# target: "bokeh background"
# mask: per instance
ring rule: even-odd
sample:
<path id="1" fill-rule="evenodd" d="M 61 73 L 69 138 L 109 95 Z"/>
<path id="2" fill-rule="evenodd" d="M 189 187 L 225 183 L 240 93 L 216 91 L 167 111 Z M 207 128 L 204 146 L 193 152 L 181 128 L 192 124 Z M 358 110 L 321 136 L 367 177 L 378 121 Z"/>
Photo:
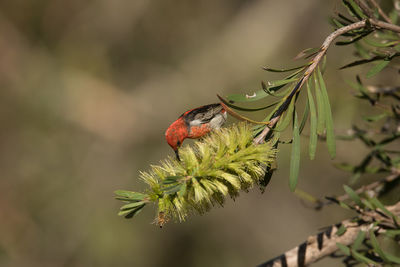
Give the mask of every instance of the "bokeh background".
<path id="1" fill-rule="evenodd" d="M 102 0 L 81 1 L 75 0 L 9 0 L 0 2 L 0 239 L 0 266 L 255 266 L 294 246 L 319 229 L 351 216 L 335 205 L 318 212 L 306 206 L 288 190 L 288 172 L 290 148 L 283 146 L 279 154 L 279 167 L 264 195 L 255 189 L 240 196 L 236 201 L 228 200 L 224 208 L 217 208 L 203 216 L 194 216 L 184 223 L 169 223 L 161 230 L 151 223 L 156 213 L 150 206 L 131 221 L 117 216 L 120 203 L 113 199 L 113 191 L 119 189 L 141 191 L 146 187 L 138 178 L 138 173 L 173 153 L 164 140 L 164 132 L 168 125 L 187 109 L 217 101 L 216 94 L 251 93 L 260 87 L 260 81 L 276 80 L 282 76 L 266 73 L 260 66 L 282 67 L 298 65 L 292 60 L 299 51 L 309 47 L 318 47 L 332 29 L 327 19 L 338 7 L 339 1 L 305 0 L 301 1 L 209 0 L 198 1 Z M 316 161 L 308 161 L 305 135 L 299 187 L 319 197 L 343 193 L 341 186 L 350 176 L 334 168 L 331 163 L 345 161 L 355 163 L 364 151 L 362 145 L 338 142 L 337 160 L 331 161 L 324 145 L 320 143 Z M 337 68 L 351 60 L 352 52 L 342 48 L 333 48 L 329 51 L 326 75 L 337 132 L 343 133 L 355 123 L 366 106 L 351 97 L 350 89 L 343 81 L 354 79 L 355 70 L 340 72 Z M 314 266 L 335 266 L 340 262 L 327 259 Z M 264 114 L 256 114 L 253 118 L 262 118 Z"/>

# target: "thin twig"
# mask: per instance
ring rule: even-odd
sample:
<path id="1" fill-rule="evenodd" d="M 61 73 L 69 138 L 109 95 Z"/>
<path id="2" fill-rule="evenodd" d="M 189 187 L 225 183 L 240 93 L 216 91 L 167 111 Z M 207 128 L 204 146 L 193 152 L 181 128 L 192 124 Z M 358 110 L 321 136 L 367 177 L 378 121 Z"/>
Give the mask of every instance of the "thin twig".
<path id="1" fill-rule="evenodd" d="M 338 250 L 337 243 L 340 243 L 347 246 L 353 244 L 359 232 L 364 231 L 368 232 L 371 229 L 376 230 L 377 234 L 383 233 L 386 230 L 380 229 L 374 225 L 374 222 L 378 221 L 387 226 L 391 226 L 396 229 L 396 222 L 391 218 L 383 216 L 381 211 L 375 211 L 367 211 L 360 215 L 358 221 L 352 220 L 345 220 L 338 224 L 330 226 L 326 231 L 308 237 L 306 242 L 292 249 L 277 257 L 258 266 L 259 267 L 275 267 L 286 266 L 291 267 L 306 266 L 334 253 Z M 396 216 L 400 216 L 400 201 L 398 203 L 392 206 L 386 206 L 387 209 Z M 341 225 L 347 229 L 345 233 L 339 236 L 337 232 Z"/>
<path id="2" fill-rule="evenodd" d="M 393 23 L 391 19 L 385 14 L 378 3 L 374 0 L 369 0 L 369 1 L 378 11 L 378 12 L 383 19 L 387 22 L 389 23 Z"/>
<path id="3" fill-rule="evenodd" d="M 338 37 L 346 33 L 351 31 L 369 26 L 373 27 L 377 29 L 384 29 L 399 33 L 400 33 L 400 26 L 373 19 L 367 19 L 365 20 L 359 21 L 348 25 L 337 30 L 331 33 L 324 41 L 318 53 L 314 57 L 311 62 L 311 63 L 305 71 L 302 78 L 298 82 L 293 90 L 289 95 L 281 106 L 282 108 L 278 109 L 278 113 L 274 114 L 269 123 L 265 128 L 254 140 L 254 144 L 259 144 L 263 142 L 270 131 L 274 127 L 281 117 L 281 116 L 286 109 L 291 100 L 307 81 L 313 72 L 314 72 L 326 53 L 327 50 L 334 40 Z"/>
<path id="4" fill-rule="evenodd" d="M 399 178 L 400 178 L 400 170 L 396 169 L 393 169 L 391 174 L 381 180 L 373 182 L 369 184 L 361 186 L 361 187 L 354 191 L 359 195 L 365 192 L 372 194 L 374 194 L 369 197 L 378 197 L 384 188 L 387 184 L 392 182 Z M 333 198 L 338 201 L 344 201 L 350 198 L 348 194 L 345 194 L 338 197 Z M 331 204 L 332 202 L 333 201 L 328 201 L 328 202 L 321 204 L 324 205 Z"/>

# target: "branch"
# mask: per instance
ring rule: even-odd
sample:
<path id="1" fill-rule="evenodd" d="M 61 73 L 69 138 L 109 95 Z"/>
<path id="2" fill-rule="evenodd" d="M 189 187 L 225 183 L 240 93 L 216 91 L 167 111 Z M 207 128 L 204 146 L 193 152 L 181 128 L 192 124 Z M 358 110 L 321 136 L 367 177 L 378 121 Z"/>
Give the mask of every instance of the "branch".
<path id="1" fill-rule="evenodd" d="M 395 168 L 394 167 L 390 175 L 386 177 L 381 180 L 370 183 L 371 184 L 364 185 L 355 190 L 355 193 L 359 195 L 363 193 L 367 193 L 370 197 L 378 197 L 384 191 L 386 186 L 400 178 L 400 170 Z M 329 200 L 326 202 L 321 201 L 318 206 L 318 209 L 322 208 L 323 206 L 328 205 L 334 203 L 334 201 L 344 201 L 349 199 L 349 198 L 348 194 L 345 194 L 338 197 L 334 197 L 333 200 Z"/>
<path id="2" fill-rule="evenodd" d="M 374 228 L 374 222 L 379 221 L 386 225 L 396 227 L 396 223 L 392 219 L 382 215 L 382 212 L 375 210 L 361 214 L 358 221 L 352 220 L 345 220 L 338 224 L 330 226 L 328 229 L 315 235 L 309 236 L 306 242 L 292 249 L 277 257 L 258 266 L 259 267 L 275 267 L 286 266 L 290 267 L 305 266 L 315 262 L 323 258 L 332 254 L 338 250 L 336 243 L 340 243 L 347 246 L 353 244 L 357 236 L 360 231 L 368 231 Z M 400 216 L 400 201 L 392 206 L 386 206 L 386 208 L 396 216 Z M 341 235 L 337 234 L 340 227 L 346 227 L 346 232 Z M 384 230 L 376 227 L 378 234 L 383 232 Z"/>
<path id="3" fill-rule="evenodd" d="M 366 27 L 373 27 L 376 29 L 384 29 L 400 33 L 400 26 L 373 19 L 365 19 L 367 20 L 360 21 L 350 24 L 335 31 L 330 34 L 324 41 L 320 48 L 318 53 L 314 57 L 311 62 L 311 63 L 304 73 L 303 76 L 292 91 L 287 97 L 278 110 L 272 117 L 265 129 L 252 141 L 256 144 L 262 144 L 270 132 L 274 127 L 279 120 L 284 111 L 286 110 L 291 100 L 307 81 L 313 72 L 314 72 L 326 53 L 327 50 L 335 39 L 340 36 L 348 32 L 358 29 Z"/>
<path id="4" fill-rule="evenodd" d="M 378 11 L 378 12 L 380 15 L 386 22 L 391 23 L 392 23 L 391 19 L 385 14 L 378 3 L 374 0 L 369 0 L 369 1 Z"/>

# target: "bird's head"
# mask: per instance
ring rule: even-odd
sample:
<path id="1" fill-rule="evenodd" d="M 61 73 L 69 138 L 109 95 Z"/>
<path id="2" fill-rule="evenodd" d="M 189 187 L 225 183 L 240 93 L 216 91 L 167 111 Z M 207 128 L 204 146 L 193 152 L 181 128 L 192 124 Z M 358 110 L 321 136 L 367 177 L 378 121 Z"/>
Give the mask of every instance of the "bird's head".
<path id="1" fill-rule="evenodd" d="M 180 160 L 179 158 L 178 149 L 182 144 L 184 139 L 188 137 L 188 130 L 186 125 L 183 119 L 180 118 L 173 123 L 172 123 L 166 131 L 165 134 L 166 140 L 167 142 L 172 148 L 174 150 L 178 160 Z"/>

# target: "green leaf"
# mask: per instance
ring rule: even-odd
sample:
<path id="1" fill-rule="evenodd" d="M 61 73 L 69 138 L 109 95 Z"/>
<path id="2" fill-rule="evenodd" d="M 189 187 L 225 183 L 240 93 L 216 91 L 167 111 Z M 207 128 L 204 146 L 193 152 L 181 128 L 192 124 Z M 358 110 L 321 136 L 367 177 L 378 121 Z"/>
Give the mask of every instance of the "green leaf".
<path id="1" fill-rule="evenodd" d="M 267 109 L 274 106 L 279 103 L 279 101 L 268 105 L 263 107 L 257 108 L 246 108 L 235 105 L 231 103 L 225 99 L 218 95 L 219 99 L 226 105 L 232 108 L 237 110 L 253 112 L 254 111 L 258 111 L 262 110 Z"/>
<path id="2" fill-rule="evenodd" d="M 385 235 L 391 238 L 396 238 L 394 237 L 400 236 L 400 229 L 398 230 L 387 230 L 385 231 Z"/>
<path id="3" fill-rule="evenodd" d="M 324 104 L 324 109 L 325 109 L 324 113 L 326 117 L 325 119 L 326 125 L 326 135 L 327 141 L 328 151 L 332 159 L 335 157 L 336 153 L 335 135 L 334 134 L 333 122 L 331 110 L 330 103 L 325 84 L 321 73 L 318 67 L 318 75 L 321 91 L 322 96 Z"/>
<path id="4" fill-rule="evenodd" d="M 350 249 L 349 247 L 344 245 L 340 243 L 336 243 L 336 245 L 346 256 L 350 256 L 351 252 L 350 254 Z"/>
<path id="5" fill-rule="evenodd" d="M 343 235 L 347 230 L 347 229 L 343 224 L 341 225 L 340 226 L 338 230 L 337 229 L 336 235 L 339 236 Z"/>
<path id="6" fill-rule="evenodd" d="M 269 89 L 272 88 L 288 84 L 288 83 L 292 83 L 298 81 L 298 78 L 290 78 L 292 79 L 287 79 L 272 81 L 268 82 L 268 84 L 267 84 Z"/>
<path id="7" fill-rule="evenodd" d="M 361 19 L 366 19 L 367 17 L 363 12 L 359 6 L 360 5 L 356 4 L 353 0 L 347 0 L 350 4 L 352 8 L 352 12 L 355 12 L 356 16 L 360 18 Z"/>
<path id="8" fill-rule="evenodd" d="M 382 119 L 387 117 L 388 115 L 387 113 L 383 113 L 378 115 L 372 116 L 364 116 L 363 118 L 365 121 L 372 122 L 378 121 Z"/>
<path id="9" fill-rule="evenodd" d="M 354 250 L 358 250 L 358 249 L 362 243 L 365 239 L 366 233 L 364 231 L 360 230 L 358 233 L 358 234 L 352 246 L 353 251 Z"/>
<path id="10" fill-rule="evenodd" d="M 293 67 L 295 68 L 282 69 L 278 69 L 266 67 L 263 67 L 263 69 L 269 72 L 287 72 L 295 70 L 302 69 L 306 66 L 308 65 L 301 65 L 303 66 Z"/>
<path id="11" fill-rule="evenodd" d="M 318 83 L 316 75 L 313 75 L 314 79 L 314 86 L 316 98 L 317 106 L 317 115 L 318 113 L 317 120 L 317 132 L 319 135 L 323 134 L 325 127 L 325 117 L 326 119 L 325 113 L 323 97 L 322 96 L 320 87 Z"/>
<path id="12" fill-rule="evenodd" d="M 365 40 L 363 41 L 369 45 L 376 47 L 387 47 L 394 46 L 398 44 L 398 41 L 386 42 L 379 42 L 374 40 L 370 38 L 365 38 L 367 39 L 363 39 Z"/>
<path id="13" fill-rule="evenodd" d="M 297 115 L 297 114 L 296 110 L 294 113 L 293 132 L 293 140 L 291 156 L 290 169 L 289 185 L 292 192 L 296 189 L 298 178 L 300 162 L 300 139 Z"/>
<path id="14" fill-rule="evenodd" d="M 185 194 L 186 196 L 187 188 L 187 184 L 185 183 L 183 183 L 178 193 L 178 196 L 183 197 Z"/>
<path id="15" fill-rule="evenodd" d="M 175 194 L 176 193 L 181 190 L 181 188 L 183 184 L 177 184 L 173 185 L 163 188 L 164 194 L 169 195 Z"/>
<path id="16" fill-rule="evenodd" d="M 367 78 L 371 78 L 372 77 L 378 73 L 386 67 L 390 62 L 389 60 L 384 60 L 382 61 L 381 61 L 376 65 L 372 68 L 370 69 L 366 75 Z"/>
<path id="17" fill-rule="evenodd" d="M 370 230 L 369 232 L 371 244 L 374 249 L 374 253 L 375 251 L 383 260 L 387 262 L 388 260 L 385 256 L 385 254 L 379 245 L 378 241 L 377 240 L 373 230 Z"/>
<path id="18" fill-rule="evenodd" d="M 121 210 L 118 214 L 118 216 L 124 216 L 126 218 L 131 218 L 139 213 L 145 205 L 146 204 L 142 204 L 142 205 L 137 207 L 133 209 Z"/>
<path id="19" fill-rule="evenodd" d="M 318 140 L 317 131 L 317 121 L 316 110 L 313 97 L 311 91 L 310 86 L 311 88 L 311 83 L 309 79 L 307 82 L 308 101 L 310 108 L 310 129 L 309 150 L 309 155 L 311 160 L 315 159 L 315 155 L 317 144 L 317 138 Z"/>
<path id="20" fill-rule="evenodd" d="M 347 185 L 343 185 L 345 191 L 349 196 L 359 207 L 363 207 L 363 205 L 360 198 L 357 193 L 352 190 L 354 189 L 352 189 L 348 186 Z"/>
<path id="21" fill-rule="evenodd" d="M 117 199 L 126 200 L 135 200 L 140 201 L 144 199 L 149 195 L 145 194 L 144 194 L 136 192 L 123 190 L 117 190 L 113 192 L 117 195 L 116 197 Z"/>
<path id="22" fill-rule="evenodd" d="M 309 48 L 302 50 L 300 53 L 295 56 L 294 60 L 297 60 L 302 58 L 306 58 L 315 54 L 319 51 L 320 48 Z"/>
<path id="23" fill-rule="evenodd" d="M 309 105 L 309 101 L 307 98 L 307 100 L 303 114 L 303 115 L 300 125 L 299 130 L 300 134 L 301 134 L 304 128 L 308 118 L 310 109 Z"/>
<path id="24" fill-rule="evenodd" d="M 250 102 L 254 101 L 259 100 L 268 96 L 270 96 L 262 89 L 257 91 L 256 91 L 252 94 L 234 94 L 227 96 L 227 98 L 229 101 L 236 102 Z"/>
<path id="25" fill-rule="evenodd" d="M 354 258 L 355 259 L 360 262 L 362 262 L 368 264 L 373 264 L 375 266 L 377 263 L 374 261 L 368 258 L 356 251 L 352 250 L 351 253 Z"/>
<path id="26" fill-rule="evenodd" d="M 145 205 L 145 203 L 141 201 L 137 202 L 135 202 L 124 205 L 120 208 L 121 212 L 123 210 L 130 210 L 137 207 L 144 205 Z"/>
<path id="27" fill-rule="evenodd" d="M 293 117 L 293 112 L 295 104 L 295 97 L 293 97 L 287 110 L 285 113 L 285 117 L 282 119 L 280 121 L 277 125 L 275 129 L 273 130 L 278 131 L 283 131 L 286 129 L 290 122 Z"/>
<path id="28" fill-rule="evenodd" d="M 374 205 L 377 208 L 381 209 L 387 216 L 392 217 L 393 217 L 393 214 L 388 210 L 386 208 L 377 198 L 372 198 L 368 200 L 370 201 L 370 203 Z"/>

